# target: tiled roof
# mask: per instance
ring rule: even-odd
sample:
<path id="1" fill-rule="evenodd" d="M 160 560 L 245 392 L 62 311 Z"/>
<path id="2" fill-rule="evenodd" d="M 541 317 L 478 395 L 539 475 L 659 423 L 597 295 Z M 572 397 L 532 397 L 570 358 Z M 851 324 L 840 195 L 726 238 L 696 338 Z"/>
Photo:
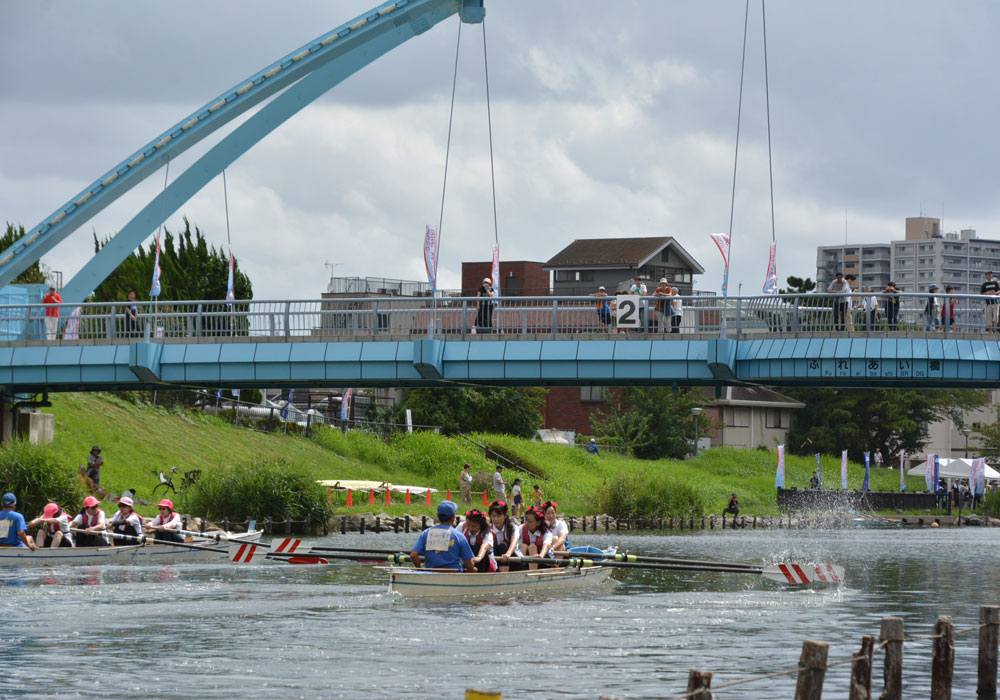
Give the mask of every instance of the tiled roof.
<path id="1" fill-rule="evenodd" d="M 672 241 L 672 237 L 640 237 L 630 238 L 580 239 L 576 240 L 545 263 L 546 267 L 585 266 L 596 265 L 637 265 Z"/>

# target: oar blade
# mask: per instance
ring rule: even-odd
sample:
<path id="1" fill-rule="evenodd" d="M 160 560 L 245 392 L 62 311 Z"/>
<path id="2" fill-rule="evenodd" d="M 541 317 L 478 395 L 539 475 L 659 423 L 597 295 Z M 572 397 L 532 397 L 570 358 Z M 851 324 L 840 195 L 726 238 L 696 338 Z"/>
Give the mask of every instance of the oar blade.
<path id="1" fill-rule="evenodd" d="M 762 575 L 770 580 L 792 584 L 839 584 L 844 581 L 845 571 L 842 566 L 830 564 L 777 563 L 763 568 Z"/>
<path id="2" fill-rule="evenodd" d="M 302 540 L 293 538 L 286 538 L 279 540 L 275 540 L 270 543 L 270 552 L 278 554 L 304 554 L 310 552 L 311 548 L 310 545 L 304 543 Z"/>
<path id="3" fill-rule="evenodd" d="M 248 564 L 253 563 L 255 559 L 263 559 L 266 555 L 268 550 L 262 546 L 250 543 L 241 543 L 231 542 L 228 548 L 229 558 L 234 563 Z"/>
<path id="4" fill-rule="evenodd" d="M 330 564 L 328 560 L 320 557 L 298 556 L 294 556 L 296 557 L 282 558 L 283 562 L 293 565 L 325 565 Z"/>

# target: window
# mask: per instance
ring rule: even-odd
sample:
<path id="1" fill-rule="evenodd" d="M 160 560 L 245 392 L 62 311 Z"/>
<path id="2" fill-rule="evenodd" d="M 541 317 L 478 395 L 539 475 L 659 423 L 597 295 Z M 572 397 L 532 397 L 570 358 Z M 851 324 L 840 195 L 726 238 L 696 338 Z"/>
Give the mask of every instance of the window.
<path id="1" fill-rule="evenodd" d="M 766 409 L 765 419 L 767 428 L 786 429 L 790 427 L 790 415 L 787 410 L 777 409 Z"/>
<path id="2" fill-rule="evenodd" d="M 555 278 L 557 282 L 573 282 L 580 281 L 580 272 L 573 270 L 556 270 Z"/>
<path id="3" fill-rule="evenodd" d="M 730 418 L 730 427 L 750 427 L 750 408 L 735 407 L 730 409 L 729 408 Z"/>
<path id="4" fill-rule="evenodd" d="M 581 402 L 604 402 L 606 399 L 606 387 L 600 386 L 581 386 Z"/>
<path id="5" fill-rule="evenodd" d="M 666 248 L 661 251 L 660 257 L 660 261 L 665 263 L 670 262 L 669 249 L 670 248 Z"/>
<path id="6" fill-rule="evenodd" d="M 858 254 L 858 250 L 856 249 L 844 249 L 844 255 L 847 256 L 853 256 Z"/>
<path id="7" fill-rule="evenodd" d="M 578 281 L 585 282 L 593 282 L 594 278 L 594 270 L 587 270 L 585 271 L 581 271 L 577 273 L 577 277 Z"/>

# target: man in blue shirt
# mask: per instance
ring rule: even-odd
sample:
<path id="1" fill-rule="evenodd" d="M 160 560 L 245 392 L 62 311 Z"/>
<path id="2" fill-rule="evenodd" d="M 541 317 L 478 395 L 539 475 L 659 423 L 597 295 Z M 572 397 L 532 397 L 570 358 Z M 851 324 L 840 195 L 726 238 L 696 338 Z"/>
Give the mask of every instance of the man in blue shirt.
<path id="1" fill-rule="evenodd" d="M 593 455 L 599 455 L 599 448 L 594 438 L 591 438 L 585 449 L 586 452 Z"/>
<path id="2" fill-rule="evenodd" d="M 472 561 L 474 555 L 466 537 L 453 528 L 458 507 L 453 501 L 445 500 L 438 505 L 437 512 L 440 523 L 422 532 L 411 552 L 410 558 L 416 568 L 421 568 L 421 555 L 424 555 L 425 568 L 452 569 L 461 572 L 464 568 L 465 572 L 476 571 Z"/>
<path id="3" fill-rule="evenodd" d="M 0 546 L 11 547 L 19 547 L 26 546 L 33 550 L 37 549 L 32 539 L 26 533 L 26 525 L 24 517 L 13 509 L 18 503 L 13 493 L 5 493 L 0 500 L 1 509 L 0 514 Z"/>

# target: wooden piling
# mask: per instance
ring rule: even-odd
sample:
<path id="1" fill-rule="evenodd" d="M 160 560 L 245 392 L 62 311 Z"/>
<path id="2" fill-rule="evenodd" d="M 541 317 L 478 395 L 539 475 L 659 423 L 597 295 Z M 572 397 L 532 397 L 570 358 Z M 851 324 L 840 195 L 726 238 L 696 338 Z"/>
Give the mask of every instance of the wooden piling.
<path id="1" fill-rule="evenodd" d="M 687 688 L 687 692 L 689 700 L 713 700 L 713 695 L 710 689 L 713 672 L 704 672 L 693 669 L 691 669 L 689 673 Z"/>
<path id="2" fill-rule="evenodd" d="M 953 674 L 954 656 L 954 626 L 951 616 L 940 616 L 935 624 L 931 684 L 931 700 L 951 700 L 951 690 Z"/>
<path id="3" fill-rule="evenodd" d="M 381 534 L 382 529 L 381 528 L 381 519 L 378 515 L 375 518 L 375 533 L 377 534 Z"/>
<path id="4" fill-rule="evenodd" d="M 704 515 L 703 515 L 701 519 L 701 529 L 704 530 L 706 526 L 706 519 Z"/>
<path id="5" fill-rule="evenodd" d="M 585 534 L 587 530 L 587 517 L 583 515 L 582 520 L 582 530 Z"/>
<path id="6" fill-rule="evenodd" d="M 404 516 L 404 533 L 410 533 L 411 520 L 411 516 L 408 514 Z"/>
<path id="7" fill-rule="evenodd" d="M 229 527 L 229 520 L 227 516 L 224 516 L 222 521 L 223 529 L 224 532 L 229 532 L 230 528 Z"/>
<path id="8" fill-rule="evenodd" d="M 287 518 L 286 516 L 285 527 L 285 534 L 286 536 L 291 534 L 291 530 L 292 520 L 290 516 L 288 516 Z"/>
<path id="9" fill-rule="evenodd" d="M 569 530 L 571 534 L 574 531 L 575 527 L 575 518 L 574 516 L 570 516 L 569 521 Z"/>
<path id="10" fill-rule="evenodd" d="M 421 529 L 423 530 L 427 529 L 427 516 L 422 514 L 421 519 Z"/>
<path id="11" fill-rule="evenodd" d="M 710 529 L 714 530 L 715 526 L 715 517 L 713 514 L 710 519 Z M 725 517 L 723 514 L 723 530 L 724 528 L 724 523 Z"/>
<path id="12" fill-rule="evenodd" d="M 885 657 L 883 673 L 883 679 L 884 685 L 880 700 L 902 700 L 902 671 L 904 627 L 902 617 L 886 617 L 881 620 L 880 643 L 885 643 Z"/>
<path id="13" fill-rule="evenodd" d="M 273 520 L 271 515 L 266 518 L 266 534 L 271 535 L 273 532 Z"/>
<path id="14" fill-rule="evenodd" d="M 674 517 L 670 515 L 669 520 L 669 529 L 672 530 L 674 529 Z"/>
<path id="15" fill-rule="evenodd" d="M 980 625 L 979 638 L 977 700 L 997 700 L 998 637 L 1000 629 L 1000 606 L 981 606 L 979 618 Z"/>
<path id="16" fill-rule="evenodd" d="M 400 518 L 398 517 L 394 517 L 393 520 L 393 527 L 394 533 L 398 534 L 400 530 Z"/>
<path id="17" fill-rule="evenodd" d="M 342 515 L 341 520 L 341 534 L 346 534 L 347 530 L 347 517 Z"/>
<path id="18" fill-rule="evenodd" d="M 872 664 L 874 644 L 874 636 L 863 636 L 860 651 L 856 654 L 855 659 L 852 663 L 849 696 L 849 700 L 872 700 L 871 689 Z"/>
<path id="19" fill-rule="evenodd" d="M 359 534 L 363 534 L 365 533 L 366 525 L 366 518 L 365 516 L 361 516 L 359 523 Z"/>
<path id="20" fill-rule="evenodd" d="M 799 671 L 795 696 L 795 700 L 821 700 L 822 690 L 825 675 L 829 644 L 807 640 L 803 642 L 799 665 Z"/>

